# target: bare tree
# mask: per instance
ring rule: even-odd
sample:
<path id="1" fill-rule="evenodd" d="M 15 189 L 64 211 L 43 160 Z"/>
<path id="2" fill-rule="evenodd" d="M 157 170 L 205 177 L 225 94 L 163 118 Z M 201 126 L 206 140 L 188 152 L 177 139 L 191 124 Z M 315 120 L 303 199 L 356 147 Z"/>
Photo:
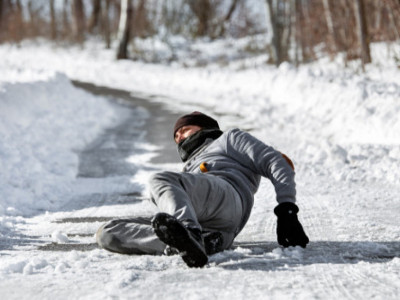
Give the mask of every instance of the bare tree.
<path id="1" fill-rule="evenodd" d="M 185 13 L 185 8 L 187 4 L 187 0 L 182 0 L 173 2 L 171 1 L 166 1 L 160 0 L 161 4 L 160 11 L 161 16 L 159 21 L 167 30 L 166 34 L 164 34 L 164 39 L 168 37 L 166 36 L 171 33 L 176 34 L 184 34 L 190 31 L 191 26 L 189 24 L 193 17 L 192 15 Z"/>
<path id="2" fill-rule="evenodd" d="M 49 2 L 50 7 L 51 25 L 50 24 L 51 34 L 51 39 L 56 39 L 57 37 L 57 32 L 56 19 L 54 5 L 54 0 L 50 0 L 50 4 Z"/>
<path id="3" fill-rule="evenodd" d="M 72 8 L 74 19 L 74 24 L 73 28 L 74 32 L 74 36 L 77 41 L 81 43 L 84 41 L 85 27 L 85 17 L 84 6 L 82 0 L 73 0 L 72 4 Z"/>
<path id="4" fill-rule="evenodd" d="M 92 5 L 93 7 L 91 16 L 89 20 L 88 28 L 88 32 L 93 33 L 94 29 L 98 26 L 100 22 L 101 10 L 101 0 L 92 0 Z"/>
<path id="5" fill-rule="evenodd" d="M 237 7 L 237 4 L 242 0 L 232 0 L 231 4 L 226 14 L 222 19 L 223 20 L 218 21 L 219 25 L 217 29 L 216 28 L 215 36 L 219 37 L 224 35 L 226 30 L 227 24 L 228 23 L 229 23 L 231 19 L 233 14 Z"/>
<path id="6" fill-rule="evenodd" d="M 230 20 L 233 14 L 237 7 L 237 5 L 240 0 L 232 0 L 232 2 L 226 15 L 224 18 L 225 23 L 226 22 Z"/>
<path id="7" fill-rule="evenodd" d="M 363 66 L 366 64 L 371 62 L 369 43 L 368 30 L 367 26 L 365 13 L 364 2 L 363 0 L 355 0 L 354 2 L 355 8 L 355 12 L 357 27 L 357 32 L 361 54 L 361 59 Z"/>
<path id="8" fill-rule="evenodd" d="M 152 25 L 149 21 L 147 15 L 146 0 L 140 0 L 138 5 L 135 7 L 133 19 L 133 36 L 138 36 L 143 38 L 147 36 L 151 31 L 152 29 Z"/>
<path id="9" fill-rule="evenodd" d="M 104 37 L 106 44 L 106 48 L 109 49 L 111 48 L 111 30 L 109 13 L 110 9 L 110 0 L 105 0 L 105 9 L 103 9 L 102 18 L 103 31 Z"/>
<path id="10" fill-rule="evenodd" d="M 336 37 L 334 27 L 332 14 L 329 0 L 323 0 L 324 11 L 327 25 L 330 39 L 328 45 L 332 45 L 332 50 L 335 52 L 337 52 L 338 48 L 336 44 Z"/>
<path id="11" fill-rule="evenodd" d="M 19 42 L 24 38 L 23 33 L 24 35 L 24 22 L 22 6 L 20 0 L 16 0 L 15 5 L 11 4 L 11 0 L 9 6 L 13 9 L 12 13 L 12 17 L 13 27 L 12 25 L 10 29 L 9 27 L 11 38 L 17 42 Z"/>
<path id="12" fill-rule="evenodd" d="M 341 42 L 341 46 L 342 50 L 348 51 L 350 47 L 350 27 L 351 29 L 350 22 L 351 16 L 350 9 L 347 7 L 346 0 L 340 0 L 339 5 L 341 9 L 341 12 L 343 12 L 343 16 L 341 16 L 342 20 L 341 25 L 339 29 L 339 35 Z"/>
<path id="13" fill-rule="evenodd" d="M 292 28 L 291 24 L 292 22 L 292 16 L 293 12 L 292 5 L 293 2 L 290 0 L 284 0 L 278 1 L 278 5 L 276 11 L 278 15 L 278 30 L 282 31 L 280 32 L 281 40 L 281 57 L 282 61 L 289 61 L 289 52 L 291 44 Z M 282 7 L 282 9 L 279 8 Z"/>
<path id="14" fill-rule="evenodd" d="M 297 4 L 300 2 L 296 0 L 292 0 L 290 1 L 291 11 L 291 32 L 292 30 L 291 37 L 292 42 L 291 40 L 292 47 L 294 51 L 294 59 L 296 66 L 298 66 L 302 56 L 302 52 L 301 51 L 302 49 L 299 37 L 300 27 L 300 18 L 299 7 Z"/>
<path id="15" fill-rule="evenodd" d="M 212 7 L 210 1 L 211 0 L 188 0 L 188 3 L 192 11 L 196 17 L 198 21 L 197 33 L 195 33 L 199 36 L 204 36 L 208 33 L 209 27 L 209 21 L 212 15 Z"/>
<path id="16" fill-rule="evenodd" d="M 1 29 L 3 18 L 3 0 L 0 0 L 0 31 Z"/>
<path id="17" fill-rule="evenodd" d="M 3 18 L 4 20 L 3 13 L 4 9 L 3 8 L 4 3 L 3 2 L 5 1 L 1 0 L 0 1 L 0 43 L 3 39 L 3 32 L 4 22 Z"/>
<path id="18" fill-rule="evenodd" d="M 275 11 L 274 6 L 273 0 L 266 0 L 267 4 L 269 19 L 270 23 L 270 27 L 272 31 L 272 54 L 273 60 L 276 66 L 278 66 L 282 63 L 281 42 L 281 36 L 278 24 L 277 16 Z"/>
<path id="19" fill-rule="evenodd" d="M 119 26 L 118 33 L 118 38 L 119 44 L 117 52 L 117 59 L 124 59 L 128 58 L 128 45 L 130 40 L 131 34 L 131 29 L 132 17 L 133 11 L 132 0 L 121 0 L 121 10 Z"/>
<path id="20" fill-rule="evenodd" d="M 7 1 L 1 0 L 0 1 L 0 42 L 6 39 L 5 29 L 6 27 L 6 21 L 7 3 L 8 5 Z"/>
<path id="21" fill-rule="evenodd" d="M 390 3 L 390 7 L 387 8 L 389 19 L 390 24 L 389 27 L 392 31 L 395 39 L 400 39 L 400 26 L 397 26 L 395 20 L 399 21 L 400 17 L 400 0 L 397 5 L 397 7 L 395 3 Z M 397 12 L 397 18 L 395 15 Z"/>
<path id="22" fill-rule="evenodd" d="M 67 12 L 69 5 L 68 0 L 64 0 L 63 2 L 62 15 L 62 32 L 63 38 L 66 38 L 71 30 L 68 15 L 68 10 Z"/>
<path id="23" fill-rule="evenodd" d="M 19 41 L 24 38 L 47 35 L 52 39 L 67 39 L 72 37 L 79 42 L 83 42 L 86 34 L 102 34 L 108 48 L 110 48 L 113 35 L 118 34 L 119 44 L 117 58 L 128 58 L 127 48 L 132 36 L 145 37 L 153 35 L 160 28 L 166 28 L 164 37 L 167 42 L 169 33 L 190 36 L 208 36 L 213 38 L 225 35 L 226 27 L 240 28 L 241 32 L 256 32 L 255 28 L 244 0 L 117 0 L 91 0 L 90 19 L 86 22 L 84 5 L 90 0 L 50 0 L 46 1 L 24 0 L 0 0 L 0 41 Z M 345 52 L 346 61 L 361 57 L 363 65 L 371 61 L 369 42 L 395 41 L 400 39 L 400 0 L 266 0 L 272 39 L 269 49 L 271 53 L 271 61 L 278 65 L 285 61 L 304 62 L 316 59 L 315 50 L 322 49 L 319 45 L 326 45 L 325 50 L 333 56 L 339 52 Z M 236 10 L 238 13 L 239 25 L 232 20 Z M 61 2 L 63 6 L 59 13 L 55 8 L 56 4 Z M 238 34 L 239 30 L 232 30 L 232 34 Z M 45 15 L 43 11 L 49 11 L 49 16 Z"/>
<path id="24" fill-rule="evenodd" d="M 300 1 L 297 1 L 299 8 L 298 10 L 301 14 L 301 19 L 300 17 L 301 23 L 299 31 L 301 36 L 300 39 L 302 50 L 303 61 L 307 61 L 311 60 L 315 58 L 315 54 L 313 48 L 313 36 L 311 33 L 312 24 L 313 24 L 309 5 L 308 4 L 308 0 L 304 0 Z"/>
<path id="25" fill-rule="evenodd" d="M 375 11 L 376 9 L 375 17 L 375 21 L 374 28 L 378 31 L 381 26 L 382 16 L 382 11 L 383 3 L 380 1 L 376 1 L 376 6 Z"/>

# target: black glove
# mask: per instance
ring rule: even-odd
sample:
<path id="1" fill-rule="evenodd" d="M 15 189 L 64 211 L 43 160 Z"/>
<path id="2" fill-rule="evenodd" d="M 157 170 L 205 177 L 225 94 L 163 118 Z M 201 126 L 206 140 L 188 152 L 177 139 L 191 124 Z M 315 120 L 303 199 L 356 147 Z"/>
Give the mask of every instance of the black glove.
<path id="1" fill-rule="evenodd" d="M 274 210 L 274 212 L 277 216 L 277 235 L 278 243 L 284 247 L 295 246 L 300 246 L 305 248 L 309 241 L 309 239 L 305 233 L 302 226 L 299 221 L 297 215 L 299 208 L 293 203 L 285 202 L 278 205 Z"/>

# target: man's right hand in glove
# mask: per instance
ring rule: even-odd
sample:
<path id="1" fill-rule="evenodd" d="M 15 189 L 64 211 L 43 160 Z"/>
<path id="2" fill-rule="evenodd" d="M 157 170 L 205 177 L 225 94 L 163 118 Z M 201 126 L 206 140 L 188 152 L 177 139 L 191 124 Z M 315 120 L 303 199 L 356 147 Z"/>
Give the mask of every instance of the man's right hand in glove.
<path id="1" fill-rule="evenodd" d="M 296 204 L 288 202 L 285 202 L 278 205 L 274 210 L 274 212 L 277 216 L 277 235 L 278 243 L 284 247 L 295 246 L 302 246 L 304 249 L 309 242 L 309 239 L 305 233 L 301 224 L 298 220 L 297 214 L 299 210 Z"/>

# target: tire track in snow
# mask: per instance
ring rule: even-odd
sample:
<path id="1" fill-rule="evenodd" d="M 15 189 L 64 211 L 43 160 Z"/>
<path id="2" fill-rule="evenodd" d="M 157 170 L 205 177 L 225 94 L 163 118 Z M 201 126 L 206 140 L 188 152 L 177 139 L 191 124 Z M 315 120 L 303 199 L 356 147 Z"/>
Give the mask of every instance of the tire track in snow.
<path id="1" fill-rule="evenodd" d="M 382 268 L 394 258 L 400 256 L 400 244 L 396 242 L 375 242 L 354 240 L 355 233 L 352 225 L 359 217 L 364 216 L 360 209 L 360 199 L 368 199 L 372 191 L 357 189 L 356 183 L 337 182 L 332 181 L 315 186 L 311 178 L 305 182 L 301 182 L 301 188 L 304 188 L 301 204 L 302 211 L 300 219 L 310 237 L 311 243 L 305 253 L 311 255 L 305 258 L 314 264 L 313 268 L 316 275 L 317 286 L 314 291 L 319 291 L 327 297 L 340 297 L 348 299 L 358 299 L 363 298 L 366 290 L 373 286 L 378 291 L 384 291 L 390 297 L 396 293 L 396 285 L 386 283 L 384 272 L 371 272 L 370 269 Z M 314 182 L 324 182 L 322 177 Z M 313 259 L 312 254 L 319 258 Z M 320 263 L 324 264 L 323 268 Z"/>
<path id="2" fill-rule="evenodd" d="M 72 82 L 76 87 L 84 89 L 89 92 L 109 99 L 120 113 L 122 121 L 114 127 L 106 129 L 98 138 L 90 143 L 79 155 L 79 170 L 75 187 L 77 191 L 72 191 L 70 200 L 56 212 L 51 212 L 44 216 L 31 218 L 28 224 L 21 226 L 21 231 L 29 237 L 33 237 L 30 247 L 36 244 L 42 250 L 54 251 L 89 250 L 97 247 L 94 236 L 97 229 L 103 222 L 114 217 L 129 217 L 148 211 L 147 202 L 141 195 L 143 188 L 140 184 L 132 183 L 131 179 L 135 173 L 142 169 L 146 171 L 159 170 L 156 164 L 175 163 L 179 159 L 171 137 L 170 130 L 178 115 L 164 108 L 159 102 L 141 97 L 136 97 L 125 91 L 102 87 L 80 82 Z M 52 243 L 51 235 L 55 230 L 65 232 L 72 240 L 67 244 Z M 140 155 L 149 156 L 151 164 L 143 164 L 144 159 Z M 143 144 L 166 146 L 163 148 L 143 147 Z M 131 155 L 138 157 L 137 161 L 127 161 Z M 37 235 L 43 237 L 39 243 Z M 131 207 L 136 207 L 134 212 Z M 170 142 L 171 147 L 167 146 Z"/>
<path id="3" fill-rule="evenodd" d="M 345 285 L 344 280 L 341 276 L 334 276 L 337 267 L 330 265 L 335 259 L 332 254 L 333 243 L 329 242 L 336 239 L 335 223 L 332 218 L 330 213 L 331 209 L 331 203 L 325 203 L 329 198 L 327 190 L 328 186 L 320 185 L 317 187 L 314 186 L 314 182 L 320 182 L 311 180 L 308 178 L 306 182 L 300 185 L 302 196 L 301 206 L 302 208 L 299 219 L 305 228 L 306 232 L 309 236 L 311 242 L 308 248 L 313 248 L 313 239 L 317 239 L 317 241 L 327 241 L 325 247 L 319 247 L 320 255 L 326 260 L 326 264 L 323 265 L 315 263 L 313 267 L 315 271 L 316 277 L 318 284 L 315 288 L 315 291 L 320 291 L 316 294 L 324 293 L 326 297 L 330 298 L 334 297 L 350 299 L 356 299 Z M 326 247 L 331 247 L 330 251 L 326 251 Z M 340 251 L 340 249 L 335 249 L 335 251 Z M 327 266 L 329 271 L 325 270 Z M 315 193 L 311 192 L 312 189 Z"/>

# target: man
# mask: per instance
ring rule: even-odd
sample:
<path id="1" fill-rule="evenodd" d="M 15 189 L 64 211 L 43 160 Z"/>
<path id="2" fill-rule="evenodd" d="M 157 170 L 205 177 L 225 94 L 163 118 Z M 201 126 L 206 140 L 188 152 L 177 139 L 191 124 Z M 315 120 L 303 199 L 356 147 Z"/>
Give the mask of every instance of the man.
<path id="1" fill-rule="evenodd" d="M 180 254 L 188 267 L 202 267 L 208 262 L 208 255 L 228 249 L 232 244 L 234 239 L 244 227 L 250 215 L 254 200 L 254 196 L 259 186 L 261 175 L 269 179 L 275 187 L 278 205 L 274 210 L 277 217 L 277 229 L 278 243 L 284 247 L 297 246 L 305 247 L 309 241 L 297 217 L 298 209 L 295 203 L 296 195 L 293 164 L 286 156 L 266 145 L 249 134 L 238 129 L 222 132 L 216 120 L 200 112 L 193 112 L 178 119 L 174 128 L 174 139 L 178 146 L 178 153 L 185 164 L 182 172 L 163 172 L 155 174 L 150 181 L 151 201 L 161 210 L 152 218 L 136 218 L 110 221 L 102 226 L 97 233 L 98 245 L 110 251 L 131 254 Z"/>

